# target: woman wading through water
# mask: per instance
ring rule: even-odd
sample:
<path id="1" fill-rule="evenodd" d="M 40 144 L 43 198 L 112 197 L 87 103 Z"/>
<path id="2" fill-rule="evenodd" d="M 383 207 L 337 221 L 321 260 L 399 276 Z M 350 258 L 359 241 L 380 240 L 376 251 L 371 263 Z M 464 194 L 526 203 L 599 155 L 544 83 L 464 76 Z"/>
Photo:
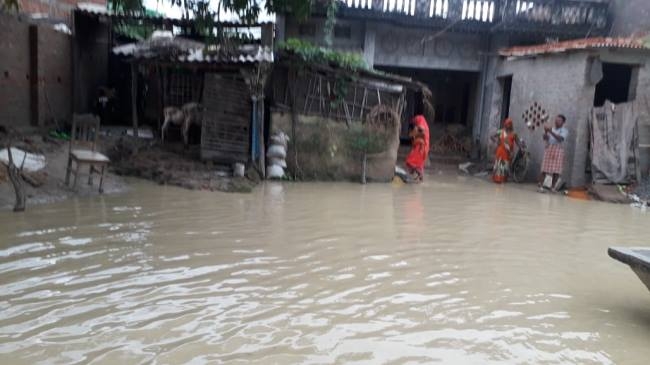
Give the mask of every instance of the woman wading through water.
<path id="1" fill-rule="evenodd" d="M 514 155 L 514 146 L 516 145 L 520 148 L 518 137 L 514 131 L 512 119 L 508 118 L 504 120 L 504 127 L 491 137 L 494 142 L 499 142 L 495 154 L 495 161 L 493 171 L 493 181 L 496 183 L 503 183 L 507 182 L 510 171 L 511 162 Z"/>
<path id="2" fill-rule="evenodd" d="M 428 158 L 430 137 L 428 125 L 426 120 L 423 115 L 417 115 L 412 119 L 409 135 L 411 139 L 411 151 L 407 156 L 405 161 L 408 172 L 413 178 L 414 182 L 423 182 L 424 168 Z"/>

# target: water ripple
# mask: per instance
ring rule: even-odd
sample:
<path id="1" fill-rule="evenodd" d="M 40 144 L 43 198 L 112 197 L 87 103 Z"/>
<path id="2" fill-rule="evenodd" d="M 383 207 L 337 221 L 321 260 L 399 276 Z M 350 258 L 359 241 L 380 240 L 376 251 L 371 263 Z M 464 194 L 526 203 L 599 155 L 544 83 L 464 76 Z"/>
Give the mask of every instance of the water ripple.
<path id="1" fill-rule="evenodd" d="M 650 356 L 650 315 L 647 294 L 629 271 L 606 258 L 605 247 L 617 242 L 633 243 L 650 233 L 645 217 L 628 208 L 594 203 L 576 204 L 558 197 L 530 193 L 515 186 L 496 187 L 468 180 L 430 181 L 418 186 L 335 184 L 269 184 L 248 195 L 209 193 L 138 184 L 130 195 L 82 200 L 33 209 L 20 216 L 0 212 L 0 363 L 12 364 L 159 363 L 290 363 L 313 364 L 346 363 L 445 363 L 644 364 Z"/>

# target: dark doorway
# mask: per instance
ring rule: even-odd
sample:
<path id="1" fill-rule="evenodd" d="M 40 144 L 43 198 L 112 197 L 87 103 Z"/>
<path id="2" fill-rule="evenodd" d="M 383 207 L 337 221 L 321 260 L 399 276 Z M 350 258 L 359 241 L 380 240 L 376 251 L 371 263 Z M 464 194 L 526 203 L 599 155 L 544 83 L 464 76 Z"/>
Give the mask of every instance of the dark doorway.
<path id="1" fill-rule="evenodd" d="M 501 110 L 500 114 L 501 116 L 500 121 L 502 121 L 509 117 L 509 112 L 511 96 L 512 80 L 512 75 L 508 76 L 498 78 L 501 87 L 502 95 Z"/>
<path id="2" fill-rule="evenodd" d="M 435 130 L 443 130 L 448 124 L 456 124 L 464 126 L 467 133 L 471 133 L 473 127 L 478 89 L 478 77 L 479 73 L 458 71 L 409 68 L 375 65 L 376 69 L 391 73 L 409 77 L 424 83 L 430 88 L 433 96 L 432 104 L 435 110 L 434 120 L 428 120 L 430 127 Z M 407 95 L 407 104 L 402 117 L 403 122 L 402 137 L 406 137 L 408 130 L 408 122 L 413 115 L 422 112 L 421 95 L 410 91 Z"/>
<path id="3" fill-rule="evenodd" d="M 598 107 L 604 105 L 605 101 L 608 100 L 614 103 L 623 103 L 631 100 L 632 98 L 631 85 L 634 67 L 632 65 L 612 63 L 602 63 L 602 80 L 597 84 L 595 89 L 594 106 Z"/>

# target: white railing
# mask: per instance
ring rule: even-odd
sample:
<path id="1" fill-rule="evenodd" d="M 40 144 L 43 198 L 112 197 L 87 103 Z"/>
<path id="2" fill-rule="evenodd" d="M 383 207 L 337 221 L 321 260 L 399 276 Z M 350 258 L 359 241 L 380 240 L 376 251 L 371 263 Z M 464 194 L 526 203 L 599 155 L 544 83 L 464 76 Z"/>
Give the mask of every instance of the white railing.
<path id="1" fill-rule="evenodd" d="M 393 0 L 345 0 L 344 2 L 348 8 L 364 10 L 373 10 L 388 13 L 394 13 L 413 16 L 417 15 L 426 17 L 447 19 L 450 18 L 459 17 L 463 20 L 474 20 L 484 22 L 491 22 L 494 20 L 497 0 Z"/>
<path id="2" fill-rule="evenodd" d="M 605 29 L 608 17 L 608 3 L 595 2 L 588 0 L 565 0 L 561 1 L 543 0 L 342 0 L 348 9 L 367 10 L 388 14 L 397 14 L 421 18 L 459 20 L 465 20 L 484 23 L 493 23 L 501 21 L 524 21 L 534 23 L 561 26 L 581 25 L 598 29 Z"/>
<path id="3" fill-rule="evenodd" d="M 482 0 L 464 0 L 462 6 L 461 19 L 466 20 L 475 20 L 485 22 L 491 22 L 494 20 L 496 8 L 496 1 L 492 0 L 488 1 Z"/>

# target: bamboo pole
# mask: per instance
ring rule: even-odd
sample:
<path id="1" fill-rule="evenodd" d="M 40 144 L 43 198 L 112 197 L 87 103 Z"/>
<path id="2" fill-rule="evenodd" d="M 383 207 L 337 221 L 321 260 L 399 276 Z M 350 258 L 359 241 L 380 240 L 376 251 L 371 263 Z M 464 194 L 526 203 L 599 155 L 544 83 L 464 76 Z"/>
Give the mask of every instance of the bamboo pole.
<path id="1" fill-rule="evenodd" d="M 138 138 L 138 122 L 137 99 L 137 65 L 134 61 L 131 64 L 131 99 L 132 115 L 133 133 L 134 137 Z"/>
<path id="2" fill-rule="evenodd" d="M 258 107 L 260 109 L 259 116 L 259 121 L 260 129 L 259 127 L 260 135 L 259 140 L 260 148 L 260 152 L 259 161 L 262 179 L 266 179 L 266 166 L 265 155 L 264 126 L 264 110 L 265 100 L 263 95 L 259 100 Z"/>

